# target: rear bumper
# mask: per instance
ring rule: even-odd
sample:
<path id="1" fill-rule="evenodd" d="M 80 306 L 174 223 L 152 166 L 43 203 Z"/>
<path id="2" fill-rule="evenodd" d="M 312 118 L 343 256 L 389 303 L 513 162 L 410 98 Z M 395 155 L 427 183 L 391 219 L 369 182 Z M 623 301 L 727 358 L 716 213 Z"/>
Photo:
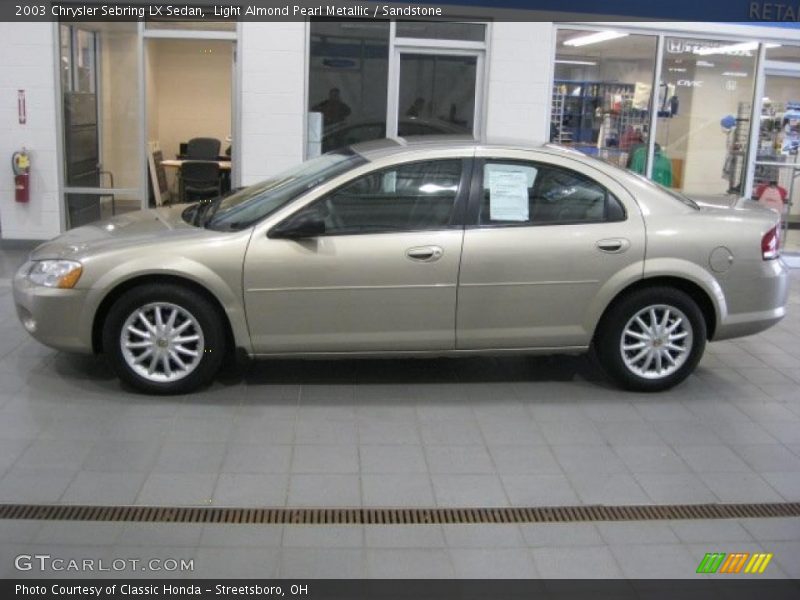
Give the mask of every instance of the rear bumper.
<path id="1" fill-rule="evenodd" d="M 742 288 L 726 290 L 728 313 L 720 319 L 713 337 L 714 341 L 756 334 L 773 326 L 785 316 L 789 290 L 789 278 L 788 269 L 781 259 L 764 262 L 757 278 L 744 282 Z"/>
<path id="2" fill-rule="evenodd" d="M 31 284 L 24 276 L 18 273 L 13 280 L 13 297 L 18 317 L 28 333 L 40 342 L 55 349 L 72 352 L 92 353 L 91 329 L 84 326 L 81 319 L 87 292 L 79 289 L 54 289 Z"/>

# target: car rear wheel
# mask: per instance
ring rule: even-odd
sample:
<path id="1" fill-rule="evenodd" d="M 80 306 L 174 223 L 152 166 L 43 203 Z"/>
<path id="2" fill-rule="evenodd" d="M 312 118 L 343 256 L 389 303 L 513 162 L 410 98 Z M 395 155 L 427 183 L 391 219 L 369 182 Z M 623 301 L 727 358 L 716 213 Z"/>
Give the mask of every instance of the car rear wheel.
<path id="1" fill-rule="evenodd" d="M 660 391 L 670 388 L 684 380 L 696 367 L 704 351 L 706 340 L 706 327 L 704 318 L 699 308 L 692 298 L 680 290 L 664 287 L 636 290 L 615 303 L 609 310 L 599 328 L 594 343 L 599 360 L 611 378 L 623 388 L 639 391 Z"/>
<path id="2" fill-rule="evenodd" d="M 152 284 L 135 288 L 125 293 L 110 309 L 103 331 L 103 344 L 112 366 L 119 377 L 132 386 L 147 393 L 164 394 L 187 393 L 209 383 L 220 368 L 225 352 L 225 333 L 215 307 L 203 296 L 183 287 L 163 284 Z"/>

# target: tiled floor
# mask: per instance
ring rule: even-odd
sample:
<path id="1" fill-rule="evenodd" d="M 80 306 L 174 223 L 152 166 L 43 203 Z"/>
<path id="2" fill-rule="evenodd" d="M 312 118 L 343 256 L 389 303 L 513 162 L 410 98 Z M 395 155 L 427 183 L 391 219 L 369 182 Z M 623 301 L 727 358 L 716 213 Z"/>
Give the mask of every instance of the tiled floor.
<path id="1" fill-rule="evenodd" d="M 157 572 L 127 568 L 115 573 L 94 573 L 99 576 L 214 578 L 218 577 L 345 578 L 355 577 L 420 578 L 616 578 L 691 578 L 706 552 L 767 552 L 775 554 L 763 577 L 800 578 L 800 519 L 747 519 L 724 521 L 685 521 L 632 523 L 504 525 L 318 526 L 142 524 L 0 521 L 0 577 L 81 577 L 87 573 L 48 570 L 16 571 L 13 566 L 16 555 L 47 554 L 54 558 L 102 559 L 109 566 L 114 560 L 140 559 L 143 564 L 152 559 L 193 560 L 193 571 Z"/>
<path id="2" fill-rule="evenodd" d="M 677 389 L 658 395 L 623 393 L 608 385 L 590 359 L 569 357 L 316 362 L 268 361 L 225 376 L 206 392 L 178 398 L 146 397 L 122 390 L 102 358 L 67 356 L 31 341 L 16 321 L 7 280 L 23 253 L 0 251 L 0 502 L 29 502 L 267 506 L 492 506 L 800 501 L 800 271 L 793 271 L 790 315 L 778 326 L 756 337 L 711 344 L 697 373 Z M 503 526 L 229 526 L 0 522 L 0 575 L 13 574 L 12 557 L 24 551 L 87 557 L 165 556 L 195 559 L 195 575 L 319 576 L 690 577 L 705 552 L 761 550 L 776 553 L 768 575 L 800 577 L 800 519 L 731 521 Z"/>

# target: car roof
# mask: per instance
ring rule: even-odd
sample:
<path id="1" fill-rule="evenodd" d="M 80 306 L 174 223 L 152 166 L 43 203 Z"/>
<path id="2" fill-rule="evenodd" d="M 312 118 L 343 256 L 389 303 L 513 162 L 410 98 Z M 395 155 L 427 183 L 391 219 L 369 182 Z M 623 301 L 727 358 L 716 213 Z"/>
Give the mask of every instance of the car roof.
<path id="1" fill-rule="evenodd" d="M 575 157 L 587 158 L 584 154 L 572 149 L 554 144 L 516 139 L 488 138 L 477 139 L 467 135 L 437 135 L 433 136 L 396 137 L 380 139 L 351 145 L 351 149 L 369 160 L 373 160 L 409 152 L 428 150 L 462 149 L 466 152 L 482 149 L 527 150 L 543 152 L 553 154 L 565 154 Z"/>

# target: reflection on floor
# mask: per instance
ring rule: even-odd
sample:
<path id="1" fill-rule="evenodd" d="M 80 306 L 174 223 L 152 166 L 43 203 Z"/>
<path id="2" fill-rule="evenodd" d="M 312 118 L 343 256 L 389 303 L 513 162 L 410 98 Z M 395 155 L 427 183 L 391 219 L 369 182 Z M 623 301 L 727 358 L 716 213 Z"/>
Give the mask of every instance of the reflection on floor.
<path id="1" fill-rule="evenodd" d="M 120 387 L 102 358 L 54 353 L 29 338 L 16 321 L 7 277 L 25 251 L 0 253 L 0 420 L 0 502 L 29 502 L 253 506 L 502 506 L 799 501 L 800 490 L 800 270 L 792 273 L 790 315 L 778 326 L 756 337 L 711 344 L 696 374 L 678 388 L 659 395 L 624 393 L 608 385 L 589 358 L 489 358 L 377 361 L 261 362 L 224 375 L 208 391 L 172 399 L 142 396 Z M 692 577 L 705 552 L 772 552 L 775 558 L 764 576 L 800 578 L 800 519 L 741 519 L 717 521 L 513 525 L 299 526 L 196 525 L 0 521 L 0 576 L 42 576 L 37 572 L 14 572 L 12 558 L 21 552 L 93 558 L 194 558 L 195 572 L 157 576 L 478 577 Z"/>

